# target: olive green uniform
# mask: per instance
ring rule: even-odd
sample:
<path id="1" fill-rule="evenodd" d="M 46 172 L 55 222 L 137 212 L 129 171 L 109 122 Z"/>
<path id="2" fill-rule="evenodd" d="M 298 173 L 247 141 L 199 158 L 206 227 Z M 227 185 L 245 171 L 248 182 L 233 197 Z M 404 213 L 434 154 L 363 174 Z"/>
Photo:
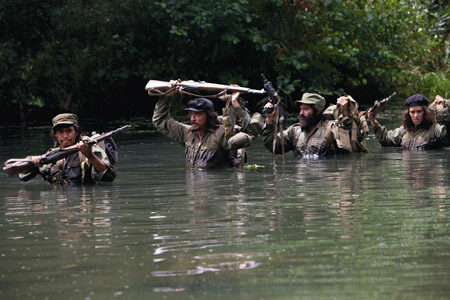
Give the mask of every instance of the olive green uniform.
<path id="1" fill-rule="evenodd" d="M 420 127 L 410 131 L 407 130 L 402 126 L 393 130 L 389 130 L 377 123 L 373 128 L 376 137 L 382 146 L 396 146 L 411 150 L 421 150 L 434 149 L 446 146 L 448 143 L 448 135 L 446 126 L 438 124 L 434 125 L 430 129 L 425 129 Z"/>
<path id="2" fill-rule="evenodd" d="M 153 122 L 159 132 L 176 141 L 185 147 L 185 154 L 186 166 L 198 168 L 219 168 L 232 166 L 230 151 L 249 146 L 251 143 L 251 139 L 249 135 L 243 132 L 238 133 L 228 139 L 226 138 L 224 126 L 222 125 L 215 129 L 212 128 L 205 130 L 203 135 L 200 139 L 198 132 L 192 130 L 191 126 L 177 121 L 170 117 L 170 102 L 172 97 L 163 97 L 157 102 L 153 116 Z M 243 111 L 237 109 L 236 115 Z"/>
<path id="3" fill-rule="evenodd" d="M 289 127 L 283 131 L 284 139 L 284 150 L 287 152 L 292 150 L 296 157 L 313 156 L 321 156 L 319 157 L 327 156 L 335 152 L 334 149 L 332 133 L 329 131 L 327 121 L 320 121 L 316 128 L 310 132 L 303 131 L 299 124 L 297 123 Z M 265 148 L 271 152 L 273 151 L 273 144 L 274 128 L 273 124 L 266 124 L 266 125 L 261 134 Z M 279 132 L 276 139 L 275 154 L 282 154 L 282 144 L 281 135 Z"/>
<path id="4" fill-rule="evenodd" d="M 329 120 L 330 130 L 332 132 L 332 136 L 339 152 L 368 152 L 365 142 L 365 140 L 368 134 L 369 130 L 365 116 L 359 114 L 358 104 L 351 96 L 347 95 L 346 97 L 348 101 L 348 116 L 344 116 L 341 108 L 337 105 L 332 105 L 327 108 L 323 114 L 326 120 Z"/>
<path id="5" fill-rule="evenodd" d="M 447 109 L 450 107 L 450 102 L 448 99 L 444 105 L 437 105 L 434 101 L 430 106 L 431 111 L 436 115 L 438 123 L 432 126 L 428 129 L 426 129 L 420 126 L 412 130 L 408 130 L 402 126 L 393 130 L 388 130 L 383 126 L 376 122 L 373 128 L 376 137 L 382 146 L 396 146 L 404 148 L 402 149 L 415 150 L 420 150 L 435 149 L 447 146 L 450 141 L 450 135 L 449 131 L 450 121 L 450 117 Z"/>
<path id="6" fill-rule="evenodd" d="M 330 106 L 323 114 L 322 120 L 319 121 L 311 132 L 303 131 L 299 123 L 291 126 L 282 132 L 284 141 L 283 146 L 281 133 L 277 133 L 275 149 L 273 148 L 274 128 L 273 124 L 267 124 L 262 133 L 263 143 L 268 150 L 277 154 L 282 153 L 284 147 L 285 151 L 292 151 L 296 157 L 324 157 L 334 153 L 351 152 L 366 152 L 365 139 L 368 132 L 368 127 L 365 118 L 360 116 L 357 103 L 351 96 L 347 95 L 346 98 L 348 102 L 345 115 L 340 106 L 336 105 Z M 317 107 L 322 110 L 325 107 L 326 101 L 321 95 L 312 93 L 303 93 L 301 100 L 294 101 L 297 103 Z"/>
<path id="7" fill-rule="evenodd" d="M 24 174 L 19 173 L 18 175 L 20 180 L 27 181 L 39 174 L 46 180 L 51 183 L 76 185 L 83 184 L 92 184 L 101 181 L 113 181 L 116 175 L 115 171 L 111 164 L 109 159 L 105 151 L 97 145 L 92 146 L 92 152 L 106 165 L 107 169 L 102 172 L 98 172 L 81 152 L 77 152 L 70 155 L 64 159 L 62 159 L 53 164 L 48 164 L 44 165 L 40 168 L 36 167 L 28 173 Z M 55 151 L 56 151 L 60 148 L 53 148 L 43 155 L 48 155 Z"/>

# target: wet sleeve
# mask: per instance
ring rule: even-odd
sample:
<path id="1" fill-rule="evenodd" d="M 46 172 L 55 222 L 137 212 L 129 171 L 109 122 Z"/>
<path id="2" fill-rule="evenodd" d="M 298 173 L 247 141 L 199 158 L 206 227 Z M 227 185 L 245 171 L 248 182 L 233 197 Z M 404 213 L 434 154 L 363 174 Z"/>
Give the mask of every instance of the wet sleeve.
<path id="1" fill-rule="evenodd" d="M 227 142 L 227 146 L 229 150 L 235 150 L 240 148 L 244 148 L 250 146 L 252 141 L 251 137 L 247 134 L 243 132 L 238 132 L 238 133 L 231 137 Z"/>
<path id="2" fill-rule="evenodd" d="M 439 110 L 436 111 L 436 118 L 438 123 L 445 125 L 449 130 L 450 122 L 450 100 L 446 100 L 443 108 Z"/>
<path id="3" fill-rule="evenodd" d="M 388 131 L 384 126 L 381 126 L 378 122 L 377 125 L 373 127 L 374 132 L 377 139 L 383 147 L 384 146 L 401 146 L 403 136 L 405 131 L 404 132 L 403 126 L 400 127 L 393 130 Z"/>
<path id="4" fill-rule="evenodd" d="M 36 175 L 40 174 L 45 180 L 45 173 L 49 171 L 52 165 L 53 164 L 47 164 L 40 167 L 34 167 L 30 172 L 26 173 L 20 173 L 19 172 L 18 177 L 20 180 L 25 182 L 30 180 L 34 178 Z M 43 155 L 47 155 L 55 151 L 58 148 L 54 148 L 49 150 Z"/>
<path id="5" fill-rule="evenodd" d="M 177 121 L 170 117 L 170 102 L 173 97 L 181 97 L 178 93 L 171 97 L 162 97 L 157 103 L 153 115 L 153 122 L 157 130 L 171 139 L 176 141 L 184 145 L 185 137 L 187 134 L 190 126 Z"/>
<path id="6" fill-rule="evenodd" d="M 246 110 L 243 107 L 239 106 L 234 108 L 235 116 L 236 119 L 235 120 L 236 124 L 242 127 L 242 129 L 240 130 L 244 131 L 248 128 L 250 121 L 250 116 Z"/>
<path id="7" fill-rule="evenodd" d="M 95 155 L 106 165 L 107 169 L 101 172 L 97 171 L 93 166 L 91 172 L 91 174 L 93 179 L 98 182 L 99 181 L 110 182 L 114 180 L 116 176 L 116 173 L 114 168 L 110 162 L 108 157 L 105 151 L 101 148 L 95 145 L 94 146 L 92 150 L 94 154 Z"/>
<path id="8" fill-rule="evenodd" d="M 38 167 L 34 167 L 30 172 L 26 173 L 20 173 L 17 175 L 20 180 L 25 182 L 30 180 L 34 178 L 38 173 L 39 175 L 39 169 Z"/>
<path id="9" fill-rule="evenodd" d="M 273 152 L 274 127 L 273 124 L 266 124 L 261 134 L 265 148 L 271 152 Z M 294 125 L 290 126 L 290 127 L 283 131 L 283 135 L 285 152 L 291 151 L 294 147 L 293 143 L 295 134 L 295 129 Z M 275 154 L 282 154 L 282 139 L 280 133 L 278 133 L 276 139 Z"/>
<path id="10" fill-rule="evenodd" d="M 438 124 L 435 127 L 435 132 L 434 134 L 436 142 L 438 146 L 439 147 L 444 146 L 448 146 L 450 143 L 450 134 L 449 127 L 444 125 Z"/>

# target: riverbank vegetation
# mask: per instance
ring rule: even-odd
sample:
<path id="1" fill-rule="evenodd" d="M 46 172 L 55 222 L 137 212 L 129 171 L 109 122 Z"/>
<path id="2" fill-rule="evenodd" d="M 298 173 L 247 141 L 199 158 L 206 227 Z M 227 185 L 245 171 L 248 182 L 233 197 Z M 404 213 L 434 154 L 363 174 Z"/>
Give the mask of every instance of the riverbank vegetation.
<path id="1" fill-rule="evenodd" d="M 450 13 L 448 1 L 442 0 L 290 0 L 241 0 L 217 1 L 167 0 L 163 1 L 139 0 L 84 1 L 64 0 L 57 1 L 5 0 L 0 3 L 0 113 L 2 121 L 13 122 L 38 120 L 46 123 L 53 114 L 62 111 L 72 111 L 83 116 L 107 119 L 150 116 L 155 100 L 147 96 L 144 90 L 145 83 L 150 79 L 166 80 L 179 78 L 221 83 L 235 83 L 253 88 L 262 88 L 261 72 L 271 79 L 290 109 L 294 100 L 307 90 L 321 93 L 331 100 L 347 92 L 363 104 L 369 104 L 395 90 L 404 96 L 419 92 L 431 97 L 438 93 L 450 98 L 449 60 L 450 52 Z M 258 99 L 251 99 L 250 107 L 256 111 Z"/>

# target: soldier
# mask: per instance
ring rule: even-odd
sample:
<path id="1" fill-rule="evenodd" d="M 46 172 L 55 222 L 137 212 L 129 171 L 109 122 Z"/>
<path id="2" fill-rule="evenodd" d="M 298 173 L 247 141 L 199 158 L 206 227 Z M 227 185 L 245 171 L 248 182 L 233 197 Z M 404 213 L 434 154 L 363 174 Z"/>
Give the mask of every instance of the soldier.
<path id="1" fill-rule="evenodd" d="M 367 152 L 368 150 L 365 143 L 365 140 L 369 132 L 369 128 L 365 116 L 359 113 L 359 104 L 349 95 L 338 97 L 336 105 L 331 105 L 324 111 L 324 116 L 330 125 L 330 129 L 335 140 L 337 149 L 341 152 Z"/>
<path id="2" fill-rule="evenodd" d="M 33 178 L 38 174 L 51 183 L 66 184 L 74 185 L 95 183 L 99 181 L 113 181 L 116 175 L 115 171 L 105 151 L 98 145 L 93 145 L 82 141 L 90 138 L 82 136 L 77 116 L 70 113 L 64 113 L 56 115 L 52 120 L 53 126 L 50 134 L 54 140 L 55 144 L 55 148 L 50 149 L 45 155 L 61 148 L 65 148 L 76 144 L 80 152 L 76 152 L 65 158 L 57 161 L 55 164 L 40 165 L 41 156 L 33 156 L 29 157 L 36 167 L 29 172 L 17 174 L 22 181 L 27 181 Z"/>
<path id="3" fill-rule="evenodd" d="M 420 94 L 416 94 L 406 99 L 405 104 L 407 108 L 404 112 L 403 117 L 403 125 L 396 129 L 392 130 L 388 130 L 383 126 L 380 125 L 376 119 L 376 115 L 369 114 L 368 117 L 377 139 L 382 146 L 396 146 L 411 150 L 423 150 L 440 148 L 448 145 L 449 141 L 447 126 L 438 124 L 434 115 L 428 107 L 428 99 L 424 96 Z"/>
<path id="4" fill-rule="evenodd" d="M 447 130 L 449 133 L 450 113 L 450 100 L 446 99 L 439 95 L 436 95 L 435 100 L 429 107 L 436 117 L 436 121 L 440 124 L 447 126 Z"/>
<path id="5" fill-rule="evenodd" d="M 324 119 L 324 109 L 326 102 L 324 98 L 320 95 L 312 93 L 304 93 L 302 99 L 294 102 L 300 104 L 299 122 L 289 127 L 283 131 L 285 152 L 292 150 L 296 157 L 324 157 L 335 153 L 361 151 L 367 151 L 364 143 L 364 139 L 368 132 L 364 128 L 365 120 L 359 118 L 357 103 L 349 96 L 340 97 L 337 101 L 337 105 L 330 108 L 328 114 L 327 119 L 332 119 L 332 121 Z M 266 125 L 262 133 L 263 141 L 265 146 L 269 151 L 273 152 L 273 144 L 274 128 L 273 124 L 274 112 L 266 115 Z M 281 133 L 278 133 L 276 138 L 275 153 L 279 155 L 282 151 Z M 271 107 L 272 103 L 267 103 L 265 107 Z M 335 120 L 334 114 L 336 114 L 336 118 L 341 118 L 341 120 Z M 353 135 L 351 132 L 352 128 L 356 130 Z"/>
<path id="6" fill-rule="evenodd" d="M 171 139 L 177 141 L 185 147 L 185 159 L 187 167 L 202 168 L 212 168 L 233 167 L 233 152 L 250 145 L 252 141 L 250 135 L 242 131 L 231 134 L 226 134 L 224 125 L 219 122 L 218 115 L 214 110 L 214 105 L 210 100 L 201 97 L 190 100 L 187 104 L 185 110 L 189 112 L 190 125 L 183 124 L 170 117 L 170 103 L 174 97 L 181 97 L 181 93 L 177 92 L 169 92 L 158 101 L 155 108 L 153 116 L 153 122 L 157 129 L 159 131 Z M 245 118 L 242 114 L 245 112 L 238 102 L 240 92 L 234 92 L 231 97 L 236 120 L 241 120 Z M 173 86 L 175 81 L 170 81 Z"/>
<path id="7" fill-rule="evenodd" d="M 236 94 L 232 95 L 226 95 L 223 99 L 226 103 L 224 108 L 222 109 L 223 115 L 219 117 L 224 127 L 225 133 L 225 137 L 229 139 L 238 133 L 243 132 L 249 135 L 253 141 L 260 133 L 264 125 L 264 119 L 260 113 L 255 113 L 251 118 L 245 107 L 246 102 Z M 247 155 L 244 147 L 236 150 L 231 151 L 232 163 L 233 166 L 240 167 L 244 165 L 247 161 Z"/>

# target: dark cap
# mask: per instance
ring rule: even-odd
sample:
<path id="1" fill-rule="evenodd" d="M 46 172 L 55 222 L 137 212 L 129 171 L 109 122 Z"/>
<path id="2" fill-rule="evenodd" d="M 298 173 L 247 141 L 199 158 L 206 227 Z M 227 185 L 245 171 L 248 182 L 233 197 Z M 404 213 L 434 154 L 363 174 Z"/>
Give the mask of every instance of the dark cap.
<path id="1" fill-rule="evenodd" d="M 71 125 L 78 124 L 78 119 L 76 115 L 75 114 L 67 113 L 61 113 L 63 114 L 59 114 L 52 119 L 52 123 L 53 123 L 52 129 L 53 129 L 57 126 L 62 125 Z"/>
<path id="2" fill-rule="evenodd" d="M 187 104 L 187 108 L 186 106 L 185 110 L 190 111 L 200 112 L 210 110 L 210 111 L 214 111 L 214 107 L 213 103 L 209 100 L 205 98 L 197 98 L 190 100 Z"/>
<path id="3" fill-rule="evenodd" d="M 407 107 L 420 106 L 428 106 L 428 99 L 424 96 L 421 94 L 415 94 L 406 99 L 405 104 Z"/>

